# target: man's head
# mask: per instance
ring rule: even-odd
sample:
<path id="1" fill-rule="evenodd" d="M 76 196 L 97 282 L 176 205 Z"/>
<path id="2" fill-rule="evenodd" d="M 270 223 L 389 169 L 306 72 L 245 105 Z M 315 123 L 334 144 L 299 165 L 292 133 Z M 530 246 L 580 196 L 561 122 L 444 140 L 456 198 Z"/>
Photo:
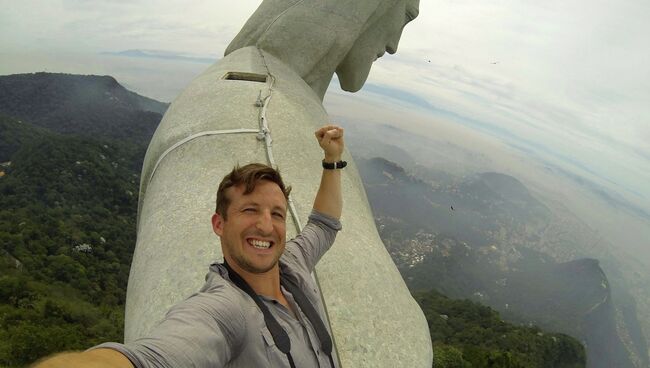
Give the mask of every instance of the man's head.
<path id="1" fill-rule="evenodd" d="M 212 218 L 213 231 L 221 238 L 222 250 L 225 258 L 231 266 L 243 269 L 252 273 L 264 273 L 272 269 L 277 263 L 284 249 L 286 233 L 287 199 L 290 191 L 290 187 L 285 186 L 278 171 L 268 166 L 261 164 L 250 164 L 242 167 L 235 167 L 221 182 L 217 193 L 216 212 Z"/>

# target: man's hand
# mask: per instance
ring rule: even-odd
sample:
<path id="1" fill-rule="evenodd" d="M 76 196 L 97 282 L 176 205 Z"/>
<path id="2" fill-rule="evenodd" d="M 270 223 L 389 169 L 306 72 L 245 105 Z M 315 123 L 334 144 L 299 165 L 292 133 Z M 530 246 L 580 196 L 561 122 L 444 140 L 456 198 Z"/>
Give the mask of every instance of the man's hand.
<path id="1" fill-rule="evenodd" d="M 321 181 L 314 203 L 313 209 L 321 213 L 339 219 L 341 215 L 342 209 L 341 178 L 341 169 L 333 169 L 335 170 L 324 169 L 322 174 Z M 344 149 L 343 128 L 336 125 L 327 125 L 314 132 L 320 146 L 324 152 L 324 162 L 333 163 L 341 161 L 342 155 Z"/>
<path id="2" fill-rule="evenodd" d="M 315 131 L 315 135 L 321 148 L 323 149 L 325 157 L 325 162 L 336 162 L 340 161 L 344 148 L 344 141 L 343 137 L 344 133 L 344 129 L 336 125 L 327 125 Z"/>

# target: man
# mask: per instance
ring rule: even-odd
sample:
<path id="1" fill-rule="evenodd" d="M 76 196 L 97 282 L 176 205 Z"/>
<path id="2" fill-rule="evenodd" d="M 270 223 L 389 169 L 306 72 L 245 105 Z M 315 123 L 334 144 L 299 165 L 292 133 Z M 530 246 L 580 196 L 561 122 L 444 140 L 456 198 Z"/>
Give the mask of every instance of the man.
<path id="1" fill-rule="evenodd" d="M 315 135 L 324 153 L 322 177 L 308 224 L 296 238 L 285 243 L 289 188 L 285 187 L 278 172 L 266 165 L 252 164 L 236 168 L 224 178 L 218 189 L 216 213 L 212 217 L 213 230 L 220 237 L 225 263 L 212 265 L 200 292 L 173 307 L 150 335 L 127 345 L 112 343 L 102 344 L 82 353 L 69 353 L 56 356 L 41 363 L 38 367 L 298 367 L 333 367 L 334 359 L 322 349 L 329 334 L 324 338 L 317 319 L 324 319 L 323 307 L 310 274 L 319 259 L 330 247 L 340 226 L 339 220 L 342 209 L 340 170 L 345 165 L 341 158 L 344 146 L 343 129 L 331 124 L 316 131 Z M 265 307 L 289 337 L 291 348 L 287 355 L 279 349 L 276 332 L 262 311 Z M 245 287 L 250 287 L 254 295 L 246 294 Z M 308 308 L 314 308 L 318 316 L 309 313 Z M 255 297 L 262 301 L 263 306 L 256 305 Z"/>

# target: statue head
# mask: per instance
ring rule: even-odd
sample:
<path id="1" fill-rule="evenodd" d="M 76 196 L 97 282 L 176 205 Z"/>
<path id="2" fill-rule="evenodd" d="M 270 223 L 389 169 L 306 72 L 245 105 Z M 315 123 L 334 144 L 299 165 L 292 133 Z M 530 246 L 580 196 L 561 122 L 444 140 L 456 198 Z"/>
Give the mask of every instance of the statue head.
<path id="1" fill-rule="evenodd" d="M 352 92 L 358 91 L 366 81 L 373 62 L 385 53 L 395 53 L 404 26 L 418 15 L 419 0 L 264 0 L 226 50 L 226 55 L 242 47 L 255 46 L 273 55 L 283 61 L 299 74 L 315 91 L 322 98 L 333 75 L 337 73 L 342 89 Z"/>

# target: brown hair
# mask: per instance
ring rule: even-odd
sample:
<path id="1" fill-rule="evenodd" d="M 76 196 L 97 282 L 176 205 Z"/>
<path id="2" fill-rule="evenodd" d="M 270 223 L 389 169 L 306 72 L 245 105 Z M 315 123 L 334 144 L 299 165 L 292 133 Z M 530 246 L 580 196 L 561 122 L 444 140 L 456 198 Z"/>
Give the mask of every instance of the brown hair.
<path id="1" fill-rule="evenodd" d="M 230 204 L 230 198 L 225 194 L 228 188 L 244 185 L 244 190 L 243 194 L 249 194 L 253 192 L 256 186 L 260 181 L 265 180 L 278 184 L 287 201 L 292 187 L 285 185 L 278 170 L 264 164 L 256 163 L 252 163 L 241 167 L 235 166 L 232 171 L 223 178 L 220 184 L 217 192 L 216 207 L 216 213 L 220 214 L 225 221 L 227 218 L 227 210 Z"/>

